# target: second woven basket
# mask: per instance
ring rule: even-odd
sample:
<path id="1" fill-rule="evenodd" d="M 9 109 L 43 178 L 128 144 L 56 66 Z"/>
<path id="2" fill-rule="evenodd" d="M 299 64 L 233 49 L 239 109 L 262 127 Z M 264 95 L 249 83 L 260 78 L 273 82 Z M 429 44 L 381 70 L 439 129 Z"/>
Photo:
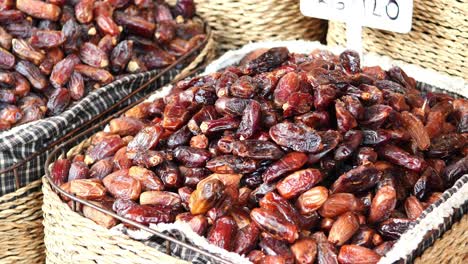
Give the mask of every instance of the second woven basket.
<path id="1" fill-rule="evenodd" d="M 195 0 L 197 7 L 197 13 L 212 27 L 219 51 L 225 51 L 238 48 L 250 42 L 255 42 L 263 40 L 288 40 L 299 39 L 323 41 L 326 33 L 326 23 L 321 20 L 305 17 L 301 13 L 299 7 L 299 1 L 295 0 L 272 0 L 268 1 L 248 0 Z"/>
<path id="2" fill-rule="evenodd" d="M 468 52 L 468 0 L 462 0 L 430 1 L 419 0 L 415 0 L 414 5 L 412 30 L 407 34 L 402 34 L 386 31 L 368 28 L 363 28 L 363 47 L 366 52 L 372 52 L 387 56 L 413 64 L 443 72 L 456 76 L 467 78 L 468 74 L 467 60 Z M 346 29 L 344 23 L 330 21 L 327 36 L 327 44 L 334 45 L 342 46 L 346 44 Z"/>

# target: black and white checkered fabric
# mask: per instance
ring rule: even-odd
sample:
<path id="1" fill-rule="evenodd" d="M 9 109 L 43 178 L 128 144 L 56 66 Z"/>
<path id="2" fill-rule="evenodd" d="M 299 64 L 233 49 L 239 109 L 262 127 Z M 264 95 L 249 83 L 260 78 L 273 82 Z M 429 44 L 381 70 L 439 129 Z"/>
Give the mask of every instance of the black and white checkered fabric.
<path id="1" fill-rule="evenodd" d="M 0 132 L 0 170 L 8 168 L 25 159 L 34 153 L 41 150 L 89 120 L 118 102 L 120 103 L 116 110 L 120 109 L 131 103 L 136 101 L 150 92 L 170 82 L 180 71 L 174 69 L 164 75 L 141 92 L 124 102 L 119 102 L 124 97 L 145 83 L 158 74 L 158 70 L 148 72 L 139 74 L 129 75 L 99 89 L 93 91 L 77 103 L 59 115 L 26 125 L 19 129 L 16 133 Z M 20 188 L 38 179 L 44 175 L 45 160 L 51 151 L 42 153 L 34 159 L 18 169 L 18 175 L 20 179 Z M 0 196 L 13 192 L 18 188 L 15 183 L 14 171 L 10 171 L 0 175 Z"/>

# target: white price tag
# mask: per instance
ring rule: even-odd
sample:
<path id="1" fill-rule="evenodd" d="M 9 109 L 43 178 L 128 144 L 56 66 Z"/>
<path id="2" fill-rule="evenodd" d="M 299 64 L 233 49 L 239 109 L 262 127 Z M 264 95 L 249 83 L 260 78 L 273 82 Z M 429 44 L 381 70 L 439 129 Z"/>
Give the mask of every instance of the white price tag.
<path id="1" fill-rule="evenodd" d="M 411 30 L 413 9 L 413 0 L 300 0 L 300 6 L 301 12 L 307 16 L 330 20 L 336 20 L 354 24 L 402 33 L 407 33 Z"/>

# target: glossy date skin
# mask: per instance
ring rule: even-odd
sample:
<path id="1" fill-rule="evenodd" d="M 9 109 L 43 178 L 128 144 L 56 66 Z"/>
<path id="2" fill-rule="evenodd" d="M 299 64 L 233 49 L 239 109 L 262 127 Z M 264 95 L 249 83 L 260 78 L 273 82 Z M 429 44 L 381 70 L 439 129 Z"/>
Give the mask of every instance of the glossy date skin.
<path id="1" fill-rule="evenodd" d="M 379 67 L 361 67 L 357 53 L 348 50 L 338 56 L 322 51 L 314 51 L 310 56 L 288 53 L 282 48 L 252 51 L 238 66 L 230 66 L 218 72 L 181 81 L 167 97 L 139 104 L 126 112 L 123 116 L 112 119 L 106 131 L 97 133 L 82 154 L 70 160 L 58 160 L 52 168 L 55 181 L 92 201 L 107 193 L 117 199 L 113 211 L 146 224 L 179 221 L 187 223 L 194 232 L 207 238 L 209 243 L 229 251 L 244 254 L 255 263 L 375 263 L 431 204 L 440 199 L 442 192 L 467 171 L 467 144 L 462 115 L 468 113 L 466 101 L 439 94 L 422 94 L 414 88 L 414 81 L 398 68 L 385 71 Z M 90 217 L 103 225 L 112 223 L 87 212 Z M 162 9 L 159 20 L 170 15 Z M 181 40 L 171 43 L 180 49 Z M 135 39 L 134 48 L 143 44 Z M 5 83 L 13 83 L 5 74 Z"/>
<path id="2" fill-rule="evenodd" d="M 114 1 L 80 0 L 73 1 L 55 0 L 46 1 L 34 0 L 26 0 L 14 1 L 8 0 L 1 3 L 0 14 L 0 69 L 19 76 L 7 87 L 10 92 L 0 91 L 0 102 L 6 102 L 18 107 L 18 119 L 9 118 L 4 114 L 0 115 L 0 131 L 7 130 L 14 126 L 52 116 L 60 115 L 75 101 L 79 101 L 94 89 L 102 87 L 127 75 L 165 68 L 175 62 L 177 58 L 184 55 L 206 39 L 203 24 L 194 18 L 195 4 L 192 0 L 180 1 L 171 6 L 162 1 Z M 31 109 L 21 107 L 18 102 L 30 95 L 41 96 L 46 102 L 45 109 Z"/>

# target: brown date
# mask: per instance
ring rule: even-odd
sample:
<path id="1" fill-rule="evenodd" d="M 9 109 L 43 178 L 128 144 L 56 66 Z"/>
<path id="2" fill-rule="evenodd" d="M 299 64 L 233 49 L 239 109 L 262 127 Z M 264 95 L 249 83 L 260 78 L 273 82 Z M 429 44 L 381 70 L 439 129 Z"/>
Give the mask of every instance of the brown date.
<path id="1" fill-rule="evenodd" d="M 210 179 L 207 178 L 199 182 L 195 191 L 191 194 L 190 198 L 189 203 L 190 212 L 195 215 L 200 214 L 206 213 L 210 209 L 223 197 L 224 193 L 225 186 L 220 180 L 212 178 Z"/>
<path id="2" fill-rule="evenodd" d="M 149 150 L 153 148 L 157 145 L 164 130 L 160 125 L 155 125 L 151 126 L 148 126 L 144 128 L 137 133 L 133 139 L 133 140 L 128 143 L 128 152 L 135 152 Z"/>
<path id="3" fill-rule="evenodd" d="M 71 166 L 71 162 L 67 159 L 57 159 L 53 164 L 50 171 L 53 182 L 57 185 L 61 185 L 67 182 L 70 168 Z"/>
<path id="4" fill-rule="evenodd" d="M 129 169 L 132 165 L 132 161 L 127 157 L 126 152 L 127 148 L 126 147 L 122 147 L 116 152 L 113 158 L 113 168 L 114 166 L 116 170 L 120 170 Z"/>
<path id="5" fill-rule="evenodd" d="M 304 153 L 298 152 L 290 152 L 282 157 L 282 158 L 274 163 L 266 169 L 262 176 L 263 180 L 267 183 L 273 182 L 281 177 L 287 173 L 292 172 L 296 170 L 301 168 L 307 161 L 307 157 Z"/>
<path id="6" fill-rule="evenodd" d="M 369 222 L 372 223 L 380 222 L 387 219 L 395 208 L 397 201 L 397 194 L 394 186 L 390 185 L 384 185 L 383 187 L 379 188 L 371 202 L 369 217 Z"/>
<path id="7" fill-rule="evenodd" d="M 243 158 L 231 155 L 225 155 L 221 156 L 218 156 L 213 159 L 209 160 L 206 164 L 206 168 L 207 168 L 213 172 L 218 173 L 227 173 L 225 174 L 234 173 L 252 173 L 257 169 L 257 165 L 255 161 L 251 159 L 247 158 Z"/>
<path id="8" fill-rule="evenodd" d="M 60 46 L 61 45 L 65 42 L 65 38 L 64 34 L 60 31 L 52 30 L 34 30 L 29 40 L 29 42 L 33 47 L 41 49 L 48 49 Z"/>
<path id="9" fill-rule="evenodd" d="M 332 244 L 328 242 L 327 238 L 323 232 L 317 232 L 312 235 L 312 237 L 317 243 L 317 263 L 320 264 L 325 264 L 338 263 L 338 258 L 337 254 L 336 249 Z"/>
<path id="10" fill-rule="evenodd" d="M 57 88 L 63 87 L 69 80 L 73 72 L 75 66 L 79 61 L 79 57 L 73 54 L 66 57 L 62 60 L 57 63 L 53 68 L 50 77 L 50 81 L 53 86 Z"/>
<path id="11" fill-rule="evenodd" d="M 127 15 L 125 13 L 121 12 L 115 12 L 114 17 L 116 23 L 122 26 L 127 30 L 138 35 L 140 35 L 144 37 L 151 38 L 153 35 L 156 28 L 155 24 L 140 17 Z"/>
<path id="12" fill-rule="evenodd" d="M 236 235 L 237 227 L 235 221 L 229 216 L 218 218 L 209 232 L 207 238 L 210 243 L 215 245 L 221 248 L 231 251 L 233 246 L 233 241 Z"/>
<path id="13" fill-rule="evenodd" d="M 287 199 L 293 198 L 308 190 L 322 180 L 323 175 L 319 170 L 311 168 L 308 169 L 300 170 L 293 173 L 289 175 L 279 182 L 276 187 L 281 196 Z"/>
<path id="14" fill-rule="evenodd" d="M 109 159 L 102 159 L 97 162 L 91 166 L 90 171 L 90 178 L 97 178 L 101 180 L 106 176 L 113 172 L 113 162 Z"/>
<path id="15" fill-rule="evenodd" d="M 304 238 L 297 241 L 291 246 L 291 250 L 294 255 L 296 263 L 312 264 L 314 263 L 317 253 L 317 244 L 314 239 L 308 238 Z"/>
<path id="16" fill-rule="evenodd" d="M 348 171 L 340 176 L 333 184 L 330 190 L 335 193 L 346 192 L 357 192 L 366 190 L 374 186 L 380 179 L 382 173 L 372 164 L 365 164 Z"/>
<path id="17" fill-rule="evenodd" d="M 413 221 L 414 220 L 402 218 L 391 218 L 381 223 L 378 227 L 378 232 L 383 236 L 389 239 L 397 239 L 409 228 Z"/>
<path id="18" fill-rule="evenodd" d="M 317 210 L 326 202 L 329 194 L 328 193 L 328 189 L 322 186 L 318 186 L 310 189 L 299 196 L 296 202 L 296 207 L 300 209 L 301 214 L 309 214 L 316 211 Z"/>
<path id="19" fill-rule="evenodd" d="M 18 73 L 24 76 L 30 83 L 33 87 L 39 90 L 43 90 L 47 87 L 48 83 L 48 82 L 45 76 L 43 75 L 38 67 L 30 62 L 22 60 L 23 61 L 20 61 L 16 64 L 15 69 Z"/>
<path id="20" fill-rule="evenodd" d="M 256 208 L 251 211 L 250 215 L 253 221 L 264 231 L 271 235 L 273 238 L 291 243 L 293 243 L 298 237 L 298 228 L 295 224 L 290 223 L 279 215 L 272 211 L 260 208 Z"/>
<path id="21" fill-rule="evenodd" d="M 421 215 L 424 210 L 423 206 L 419 200 L 414 196 L 409 196 L 406 200 L 404 204 L 406 215 L 411 219 L 416 219 Z"/>
<path id="22" fill-rule="evenodd" d="M 50 113 L 50 115 L 57 115 L 63 112 L 68 106 L 70 102 L 70 94 L 68 89 L 62 88 L 58 88 L 53 91 L 49 97 L 49 101 L 47 103 L 48 113 Z"/>
<path id="23" fill-rule="evenodd" d="M 260 230 L 255 223 L 251 222 L 251 223 L 244 227 L 239 229 L 236 234 L 234 241 L 233 247 L 233 251 L 239 254 L 243 255 L 249 252 L 251 252 L 251 250 L 255 248 L 258 238 L 260 231 Z"/>
<path id="24" fill-rule="evenodd" d="M 339 216 L 333 224 L 329 232 L 328 240 L 332 243 L 341 246 L 346 242 L 358 231 L 359 227 L 359 221 L 357 216 L 352 212 L 348 212 Z"/>
<path id="25" fill-rule="evenodd" d="M 248 139 L 250 138 L 259 130 L 260 126 L 261 112 L 261 108 L 260 104 L 256 101 L 251 101 L 244 110 L 244 112 L 236 134 L 240 136 L 241 139 Z"/>
<path id="26" fill-rule="evenodd" d="M 75 179 L 77 180 L 72 180 L 70 183 L 70 192 L 78 197 L 89 200 L 93 200 L 100 199 L 104 197 L 106 193 L 106 189 L 102 184 L 100 180 L 94 179 Z"/>
<path id="27" fill-rule="evenodd" d="M 288 53 L 288 49 L 284 47 L 279 47 L 277 48 L 272 48 L 262 54 L 256 58 L 246 64 L 243 68 L 243 72 L 247 74 L 255 73 L 259 73 L 269 71 L 275 68 L 283 63 L 289 57 Z"/>
<path id="28" fill-rule="evenodd" d="M 111 135 L 111 136 L 100 139 L 97 144 L 87 150 L 85 158 L 85 163 L 91 164 L 101 159 L 109 157 L 113 155 L 125 144 L 121 138 L 117 135 Z"/>
<path id="29" fill-rule="evenodd" d="M 121 136 L 125 136 L 130 135 L 134 136 L 135 135 L 142 129 L 144 128 L 144 123 L 140 120 L 136 118 L 128 117 L 121 117 L 113 119 L 109 122 L 110 133 L 117 134 Z"/>
<path id="30" fill-rule="evenodd" d="M 108 1 L 100 1 L 94 4 L 93 15 L 96 23 L 98 27 L 103 33 L 108 34 L 113 36 L 117 35 L 121 32 L 120 31 L 117 25 L 113 19 L 112 17 L 113 9 Z"/>
<path id="31" fill-rule="evenodd" d="M 162 182 L 156 175 L 153 171 L 141 167 L 135 166 L 133 166 L 128 169 L 128 176 L 129 176 L 135 179 L 140 182 L 144 190 L 159 191 L 163 190 L 164 186 Z"/>
<path id="32" fill-rule="evenodd" d="M 89 42 L 86 42 L 81 45 L 79 54 L 81 61 L 88 65 L 92 67 L 99 68 L 104 68 L 108 66 L 109 64 L 109 60 L 107 54 L 94 44 Z"/>
<path id="33" fill-rule="evenodd" d="M 337 122 L 338 130 L 341 132 L 345 132 L 356 127 L 357 126 L 357 122 L 353 115 L 347 110 L 344 103 L 340 100 L 336 100 L 335 106 Z"/>
<path id="34" fill-rule="evenodd" d="M 271 139 L 281 146 L 288 147 L 295 151 L 302 152 L 309 152 L 314 153 L 319 151 L 323 149 L 323 145 L 320 137 L 317 132 L 305 126 L 301 126 L 296 124 L 288 123 L 280 123 L 270 128 L 269 132 Z"/>
<path id="35" fill-rule="evenodd" d="M 208 134 L 222 131 L 227 130 L 237 129 L 240 125 L 240 121 L 236 118 L 227 116 L 228 117 L 225 117 L 213 120 L 207 120 L 202 122 L 200 126 L 201 132 L 205 134 Z"/>
<path id="36" fill-rule="evenodd" d="M 41 19 L 56 21 L 58 20 L 61 13 L 60 7 L 56 5 L 36 0 L 16 0 L 16 8 L 25 13 L 33 17 Z"/>
<path id="37" fill-rule="evenodd" d="M 160 178 L 163 182 L 165 187 L 170 188 L 177 188 L 181 186 L 183 182 L 182 176 L 176 164 L 172 161 L 164 161 L 159 167 L 157 171 Z"/>
<path id="38" fill-rule="evenodd" d="M 111 53 L 110 58 L 111 67 L 112 71 L 117 73 L 122 71 L 125 69 L 131 58 L 133 53 L 133 41 L 129 40 L 124 40 L 119 43 L 115 48 L 113 48 Z"/>
<path id="39" fill-rule="evenodd" d="M 176 216 L 176 220 L 188 223 L 194 232 L 198 234 L 199 235 L 203 235 L 205 234 L 208 227 L 208 221 L 206 217 L 202 215 L 196 215 L 194 216 L 189 213 L 183 213 Z"/>
<path id="40" fill-rule="evenodd" d="M 274 98 L 274 103 L 279 106 L 282 106 L 288 102 L 288 98 L 290 97 L 292 93 L 297 92 L 299 88 L 299 79 L 298 74 L 294 72 L 290 72 L 283 76 L 279 81 L 273 94 Z"/>
<path id="41" fill-rule="evenodd" d="M 77 4 L 76 4 L 74 8 L 75 10 L 75 16 L 77 20 L 81 23 L 85 24 L 91 22 L 93 18 L 93 8 L 95 1 L 96 0 L 79 0 Z"/>
<path id="42" fill-rule="evenodd" d="M 136 180 L 129 176 L 129 170 L 118 170 L 106 176 L 103 180 L 103 184 L 112 195 L 116 198 L 133 200 L 137 200 L 140 195 L 142 187 L 140 181 Z"/>
<path id="43" fill-rule="evenodd" d="M 85 179 L 89 177 L 89 171 L 88 167 L 84 162 L 80 161 L 76 161 L 71 164 L 68 176 L 68 180 L 67 181 L 69 182 L 76 179 Z"/>
<path id="44" fill-rule="evenodd" d="M 36 50 L 35 48 L 31 46 L 31 44 L 26 41 L 22 39 L 15 39 L 17 38 L 11 40 L 12 49 L 13 53 L 19 57 L 19 58 L 30 61 L 36 65 L 40 65 L 43 61 L 45 59 L 45 55 L 41 52 Z"/>
<path id="45" fill-rule="evenodd" d="M 253 140 L 242 140 L 233 142 L 233 149 L 232 154 L 242 157 L 256 159 L 262 159 L 275 160 L 281 158 L 283 155 L 283 151 L 275 144 L 271 142 L 262 140 L 257 140 L 251 139 Z"/>
<path id="46" fill-rule="evenodd" d="M 365 207 L 362 201 L 350 193 L 335 193 L 331 194 L 319 210 L 320 216 L 332 218 L 342 214 L 349 211 L 357 212 L 364 211 Z"/>
<path id="47" fill-rule="evenodd" d="M 181 204 L 181 199 L 178 194 L 172 192 L 160 191 L 147 191 L 141 193 L 139 201 L 140 201 L 140 204 L 145 205 L 154 205 L 175 209 L 180 208 Z"/>
<path id="48" fill-rule="evenodd" d="M 97 224 L 109 229 L 118 224 L 118 220 L 111 216 L 105 213 L 103 213 L 91 207 L 84 205 L 83 206 L 82 210 L 84 216 L 92 220 L 97 223 Z M 103 202 L 96 201 L 92 201 L 93 204 L 99 207 L 108 209 Z"/>
<path id="49" fill-rule="evenodd" d="M 389 161 L 393 163 L 407 168 L 418 172 L 422 170 L 425 163 L 423 159 L 419 157 L 410 155 L 409 153 L 403 150 L 396 146 L 392 145 L 385 145 L 379 148 L 379 155 Z"/>
<path id="50" fill-rule="evenodd" d="M 422 150 L 427 150 L 431 144 L 429 136 L 423 124 L 420 119 L 419 119 L 411 113 L 406 111 L 401 114 L 401 117 L 403 125 L 416 143 L 419 149 Z"/>
<path id="51" fill-rule="evenodd" d="M 46 75 L 50 75 L 55 64 L 56 64 L 61 60 L 63 59 L 64 55 L 62 49 L 58 48 L 51 48 L 53 49 L 49 49 L 46 55 L 46 57 L 39 66 L 41 72 L 45 74 Z"/>
<path id="52" fill-rule="evenodd" d="M 169 210 L 162 207 L 150 205 L 143 205 L 135 204 L 137 205 L 132 205 L 128 208 L 119 214 L 124 217 L 142 224 L 147 225 L 151 223 L 155 224 L 162 223 L 169 223 L 174 221 L 175 217 L 173 213 Z"/>
<path id="53" fill-rule="evenodd" d="M 185 166 L 190 167 L 200 167 L 204 166 L 211 156 L 210 152 L 204 149 L 195 148 L 191 147 L 185 147 L 180 146 L 182 147 L 177 147 L 174 151 L 174 157 Z"/>
<path id="54" fill-rule="evenodd" d="M 300 217 L 296 209 L 285 199 L 281 196 L 273 192 L 268 192 L 259 202 L 260 207 L 270 211 L 276 212 L 289 222 L 290 222 L 296 225 L 300 225 Z"/>
<path id="55" fill-rule="evenodd" d="M 338 257 L 339 263 L 347 264 L 358 263 L 370 263 L 368 264 L 376 263 L 380 260 L 381 256 L 372 250 L 361 246 L 355 245 L 344 245 L 340 250 Z"/>

